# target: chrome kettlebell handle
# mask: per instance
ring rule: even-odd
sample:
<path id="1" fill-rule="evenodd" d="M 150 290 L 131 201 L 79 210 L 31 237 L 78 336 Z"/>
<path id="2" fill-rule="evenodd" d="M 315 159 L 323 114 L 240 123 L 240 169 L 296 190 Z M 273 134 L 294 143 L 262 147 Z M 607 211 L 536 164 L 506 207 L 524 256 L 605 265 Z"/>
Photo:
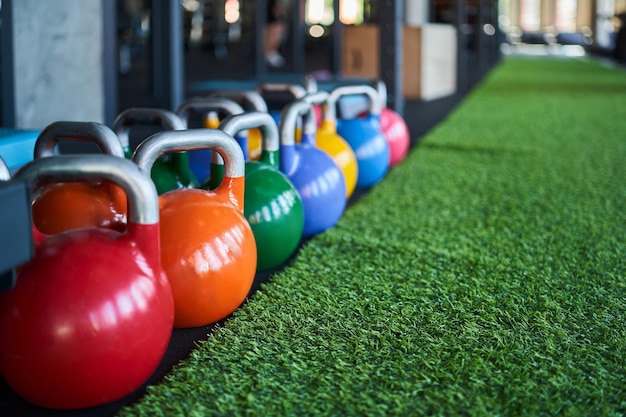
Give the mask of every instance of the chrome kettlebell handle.
<path id="1" fill-rule="evenodd" d="M 262 147 L 263 151 L 279 151 L 280 141 L 278 128 L 272 116 L 267 113 L 254 111 L 241 114 L 234 114 L 227 117 L 220 123 L 219 129 L 234 137 L 240 131 L 256 128 L 260 130 L 262 137 Z"/>
<path id="2" fill-rule="evenodd" d="M 317 92 L 309 93 L 302 98 L 309 103 L 318 105 L 322 104 L 322 120 L 327 122 L 331 122 L 336 123 L 336 112 L 330 113 L 330 106 L 328 103 L 330 94 L 325 91 L 315 91 Z"/>
<path id="3" fill-rule="evenodd" d="M 275 83 L 265 82 L 267 83 L 262 83 L 257 86 L 257 91 L 262 94 L 263 92 L 274 93 L 289 93 L 295 99 L 299 99 L 307 94 L 307 90 L 302 86 L 296 84 L 282 83 Z"/>
<path id="4" fill-rule="evenodd" d="M 374 86 L 377 92 L 380 99 L 380 103 L 381 109 L 387 106 L 387 103 L 388 93 L 386 85 L 384 81 L 379 79 L 374 82 L 375 86 Z"/>
<path id="5" fill-rule="evenodd" d="M 126 148 L 130 146 L 129 134 L 130 128 L 139 124 L 146 124 L 159 125 L 168 130 L 182 130 L 186 129 L 186 125 L 177 114 L 168 110 L 156 108 L 133 107 L 122 111 L 116 118 L 113 123 L 113 129 L 118 138 L 119 142 Z"/>
<path id="6" fill-rule="evenodd" d="M 369 99 L 370 106 L 369 107 L 369 113 L 372 115 L 380 115 L 382 111 L 382 105 L 377 90 L 373 87 L 369 85 L 348 85 L 346 86 L 339 86 L 332 90 L 329 96 L 328 103 L 329 109 L 325 116 L 329 121 L 336 120 L 336 106 L 338 101 L 342 96 L 351 95 L 366 95 Z"/>
<path id="7" fill-rule="evenodd" d="M 138 145 L 133 155 L 132 159 L 142 171 L 149 174 L 155 162 L 161 155 L 171 152 L 180 152 L 209 149 L 213 150 L 220 154 L 225 162 L 225 175 L 232 178 L 243 177 L 245 173 L 245 161 L 242 149 L 232 136 L 218 129 L 201 128 L 178 131 L 163 131 L 154 134 Z"/>
<path id="8" fill-rule="evenodd" d="M 267 104 L 259 92 L 255 91 L 243 90 L 218 90 L 210 93 L 209 97 L 225 98 L 233 100 L 240 100 L 244 101 L 251 107 L 255 110 L 263 112 L 268 112 Z"/>
<path id="9" fill-rule="evenodd" d="M 234 101 L 230 99 L 219 97 L 192 97 L 183 101 L 177 108 L 175 112 L 187 126 L 191 113 L 201 111 L 207 112 L 212 111 L 222 111 L 230 115 L 245 113 L 243 107 Z"/>
<path id="10" fill-rule="evenodd" d="M 311 74 L 306 74 L 303 79 L 303 84 L 307 94 L 315 93 L 315 92 L 319 91 L 318 86 L 318 84 L 316 78 Z"/>
<path id="11" fill-rule="evenodd" d="M 14 179 L 25 181 L 34 196 L 45 185 L 51 183 L 102 180 L 106 180 L 117 184 L 126 192 L 128 203 L 128 217 L 129 223 L 140 224 L 153 224 L 159 222 L 159 208 L 156 188 L 150 177 L 143 172 L 131 161 L 118 156 L 94 154 L 83 155 L 58 155 L 36 159 L 22 166 L 14 175 Z"/>
<path id="12" fill-rule="evenodd" d="M 43 129 L 39 134 L 36 140 L 34 148 L 34 158 L 36 159 L 55 155 L 55 149 L 59 141 L 66 140 L 89 142 L 95 143 L 101 150 L 105 154 L 124 158 L 124 151 L 119 140 L 113 131 L 106 126 L 96 122 L 58 121 L 50 124 Z"/>
<path id="13" fill-rule="evenodd" d="M 302 99 L 311 104 L 323 104 L 327 102 L 329 98 L 329 93 L 325 91 L 318 91 L 310 93 L 309 93 L 302 97 Z"/>
<path id="14" fill-rule="evenodd" d="M 280 140 L 281 145 L 295 145 L 295 139 L 296 127 L 300 116 L 305 116 L 305 121 L 303 127 L 303 135 L 308 134 L 315 134 L 317 127 L 316 129 L 315 117 L 312 105 L 304 99 L 298 99 L 286 105 L 282 110 L 278 128 L 279 128 Z"/>

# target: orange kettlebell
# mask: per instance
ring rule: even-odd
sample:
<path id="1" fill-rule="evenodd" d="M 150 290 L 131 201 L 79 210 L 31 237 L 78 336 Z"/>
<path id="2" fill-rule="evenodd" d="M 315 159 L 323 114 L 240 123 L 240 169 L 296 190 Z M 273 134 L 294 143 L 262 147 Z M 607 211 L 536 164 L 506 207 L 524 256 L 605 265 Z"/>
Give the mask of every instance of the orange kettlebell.
<path id="1" fill-rule="evenodd" d="M 53 234 L 85 227 L 98 227 L 121 231 L 125 230 L 127 221 L 127 196 L 119 186 L 109 181 L 100 180 L 88 182 L 56 183 L 46 185 L 32 203 L 32 215 L 35 226 L 44 234 Z M 35 143 L 34 154 L 35 159 L 52 156 L 58 142 L 64 140 L 94 142 L 105 154 L 124 158 L 124 151 L 114 132 L 104 125 L 93 122 L 56 122 L 49 125 L 41 131 Z"/>
<path id="2" fill-rule="evenodd" d="M 225 163 L 224 178 L 216 189 L 209 191 L 201 189 L 182 189 L 165 192 L 160 197 L 161 262 L 173 290 L 175 310 L 174 327 L 181 328 L 204 326 L 226 318 L 244 301 L 251 288 L 256 273 L 257 249 L 253 233 L 243 214 L 245 169 L 243 152 L 233 137 L 218 129 L 193 129 L 182 131 L 167 131 L 154 134 L 141 143 L 134 152 L 133 159 L 144 172 L 150 172 L 153 163 L 164 153 L 210 149 L 222 156 Z"/>

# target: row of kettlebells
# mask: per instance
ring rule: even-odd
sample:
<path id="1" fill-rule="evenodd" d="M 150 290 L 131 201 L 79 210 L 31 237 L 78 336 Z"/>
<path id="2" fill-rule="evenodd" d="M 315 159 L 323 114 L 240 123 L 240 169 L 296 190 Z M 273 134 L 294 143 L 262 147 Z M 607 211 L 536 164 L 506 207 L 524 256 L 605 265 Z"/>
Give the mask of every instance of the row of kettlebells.
<path id="1" fill-rule="evenodd" d="M 353 179 L 355 187 L 369 187 L 382 179 L 391 164 L 389 145 L 380 128 L 380 107 L 372 106 L 369 113 L 353 120 L 333 121 L 335 100 L 343 94 L 366 94 L 373 103 L 377 97 L 370 86 L 348 86 L 330 92 L 311 92 L 285 105 L 277 122 L 267 111 L 244 111 L 231 91 L 185 101 L 175 112 L 157 109 L 129 109 L 118 116 L 112 129 L 92 122 L 55 122 L 44 129 L 36 140 L 35 159 L 18 170 L 11 180 L 26 182 L 32 191 L 33 239 L 36 249 L 34 259 L 19 267 L 16 287 L 0 295 L 0 372 L 9 385 L 26 400 L 43 407 L 65 409 L 91 407 L 119 399 L 141 386 L 159 365 L 174 328 L 204 326 L 226 318 L 246 299 L 257 272 L 281 265 L 293 254 L 302 239 L 332 227 L 341 217 L 351 192 L 348 183 Z M 54 148 L 63 140 L 93 141 L 104 155 L 55 155 Z M 165 129 L 146 138 L 131 153 L 129 135 L 132 126 L 154 122 Z M 216 127 L 187 129 L 192 113 L 204 115 L 218 113 L 221 119 Z M 328 152 L 317 147 L 321 131 L 330 131 L 329 139 Z M 323 120 L 318 124 L 313 105 L 323 104 Z"/>

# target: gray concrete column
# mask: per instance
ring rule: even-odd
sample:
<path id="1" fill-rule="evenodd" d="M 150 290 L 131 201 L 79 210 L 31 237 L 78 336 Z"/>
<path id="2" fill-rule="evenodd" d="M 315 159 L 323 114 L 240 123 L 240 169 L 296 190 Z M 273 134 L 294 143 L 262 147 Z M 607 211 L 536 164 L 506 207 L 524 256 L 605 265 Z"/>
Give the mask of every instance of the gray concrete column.
<path id="1" fill-rule="evenodd" d="M 105 109 L 103 19 L 103 0 L 28 0 L 10 1 L 2 1 L 3 25 L 8 17 L 11 23 L 3 28 L 3 68 L 2 103 L 3 126 L 38 130 L 55 121 L 64 120 L 105 122 Z"/>

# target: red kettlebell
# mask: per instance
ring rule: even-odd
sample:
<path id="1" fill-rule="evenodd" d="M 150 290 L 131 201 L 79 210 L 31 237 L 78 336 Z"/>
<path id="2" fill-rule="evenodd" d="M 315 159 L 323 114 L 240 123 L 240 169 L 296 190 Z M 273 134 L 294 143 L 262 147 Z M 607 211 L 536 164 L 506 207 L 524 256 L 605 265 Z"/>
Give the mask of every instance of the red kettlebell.
<path id="1" fill-rule="evenodd" d="M 380 129 L 389 147 L 390 159 L 390 166 L 398 165 L 406 156 L 410 147 L 410 135 L 408 127 L 404 119 L 395 111 L 387 107 L 387 89 L 385 83 L 381 80 L 377 80 L 373 86 L 377 90 L 380 101 Z M 358 117 L 365 118 L 369 112 L 365 111 L 358 114 Z"/>
<path id="2" fill-rule="evenodd" d="M 126 195 L 120 187 L 110 182 L 98 179 L 97 181 L 46 184 L 32 203 L 32 217 L 37 229 L 44 234 L 56 234 L 67 230 L 85 227 L 102 227 L 120 231 L 126 229 L 127 213 Z M 34 159 L 53 156 L 59 141 L 79 141 L 95 143 L 104 154 L 124 158 L 124 151 L 114 132 L 104 125 L 93 122 L 77 122 L 70 121 L 52 123 L 42 130 L 36 141 L 34 149 Z"/>
<path id="3" fill-rule="evenodd" d="M 257 249 L 253 232 L 243 213 L 245 170 L 243 152 L 233 137 L 218 129 L 191 129 L 191 130 L 161 132 L 151 136 L 137 147 L 133 159 L 144 172 L 149 172 L 154 161 L 163 153 L 210 149 L 221 155 L 225 162 L 224 176 L 220 185 L 214 190 L 192 189 L 173 190 L 160 196 L 161 234 L 161 259 L 163 268 L 172 286 L 175 308 L 175 327 L 180 328 L 204 326 L 226 318 L 244 301 L 251 288 L 256 273 Z"/>
<path id="4" fill-rule="evenodd" d="M 314 75 L 310 74 L 306 74 L 303 79 L 303 84 L 306 91 L 307 95 L 315 93 L 319 91 L 318 87 L 317 80 Z M 316 126 L 321 128 L 323 121 L 323 114 L 324 110 L 322 105 L 318 104 L 314 104 L 313 108 L 315 115 Z"/>
<path id="5" fill-rule="evenodd" d="M 152 181 L 129 160 L 108 155 L 65 155 L 36 159 L 17 171 L 13 178 L 27 183 L 33 192 L 50 181 L 85 181 L 106 180 L 118 184 L 128 195 L 128 225 L 124 232 L 94 227 L 68 231 L 53 235 L 44 235 L 33 226 L 35 257 L 17 269 L 17 284 L 12 290 L 0 293 L 0 373 L 11 387 L 26 400 L 38 406 L 56 409 L 76 409 L 101 405 L 124 397 L 144 384 L 161 361 L 170 340 L 174 314 L 171 288 L 161 268 L 159 258 L 159 217 L 157 193 Z"/>
<path id="6" fill-rule="evenodd" d="M 390 154 L 390 166 L 398 165 L 406 156 L 410 147 L 410 135 L 408 127 L 404 119 L 396 112 L 386 106 L 387 102 L 387 89 L 385 83 L 381 80 L 377 80 L 376 86 L 381 102 L 381 114 L 380 116 L 381 130 L 386 139 L 389 146 Z"/>

